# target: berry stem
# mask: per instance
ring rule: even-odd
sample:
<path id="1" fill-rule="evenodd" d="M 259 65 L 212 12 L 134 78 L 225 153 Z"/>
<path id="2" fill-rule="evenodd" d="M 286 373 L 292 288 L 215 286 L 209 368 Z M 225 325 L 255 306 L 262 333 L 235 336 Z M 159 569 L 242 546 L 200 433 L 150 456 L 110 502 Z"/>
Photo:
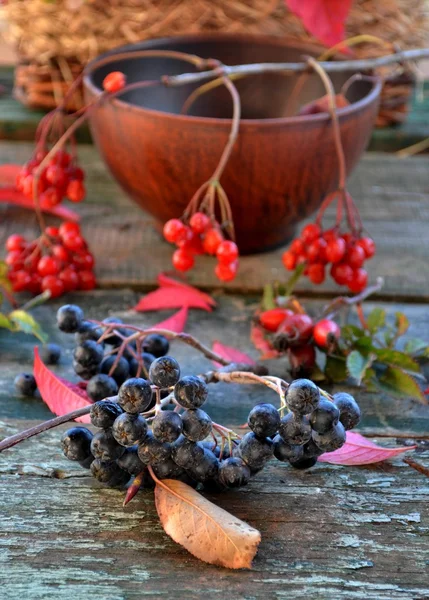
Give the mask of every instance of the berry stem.
<path id="1" fill-rule="evenodd" d="M 366 288 L 360 293 L 352 297 L 341 296 L 336 298 L 323 309 L 321 318 L 327 319 L 331 319 L 337 315 L 337 314 L 342 308 L 360 304 L 370 296 L 375 293 L 379 292 L 382 288 L 384 284 L 384 281 L 382 277 L 378 277 L 375 284 Z"/>

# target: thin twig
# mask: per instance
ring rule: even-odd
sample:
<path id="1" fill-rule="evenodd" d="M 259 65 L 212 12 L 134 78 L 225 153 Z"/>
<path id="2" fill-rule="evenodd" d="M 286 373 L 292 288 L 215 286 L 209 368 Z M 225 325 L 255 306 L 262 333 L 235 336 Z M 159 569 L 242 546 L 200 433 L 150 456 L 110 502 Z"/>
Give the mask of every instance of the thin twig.
<path id="1" fill-rule="evenodd" d="M 352 306 L 361 303 L 371 295 L 380 291 L 384 285 L 384 281 L 382 277 L 378 277 L 375 284 L 366 288 L 356 296 L 350 297 L 343 296 L 336 298 L 323 309 L 322 314 L 323 318 L 331 319 L 343 308 Z"/>

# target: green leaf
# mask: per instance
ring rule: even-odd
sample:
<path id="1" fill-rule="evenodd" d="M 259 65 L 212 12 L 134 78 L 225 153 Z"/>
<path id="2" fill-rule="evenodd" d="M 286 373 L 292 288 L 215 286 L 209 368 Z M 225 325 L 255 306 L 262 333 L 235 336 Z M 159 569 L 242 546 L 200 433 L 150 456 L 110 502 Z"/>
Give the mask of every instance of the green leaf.
<path id="1" fill-rule="evenodd" d="M 296 267 L 294 272 L 291 276 L 286 283 L 285 288 L 285 296 L 290 296 L 292 293 L 294 289 L 296 284 L 303 273 L 306 267 L 305 263 L 301 263 Z"/>
<path id="2" fill-rule="evenodd" d="M 427 405 L 426 399 L 417 382 L 408 374 L 399 367 L 389 367 L 381 377 L 375 380 L 379 388 L 391 395 L 402 398 L 406 397 L 415 399 Z"/>
<path id="3" fill-rule="evenodd" d="M 326 361 L 325 370 L 325 374 L 327 378 L 331 381 L 335 383 L 341 382 L 347 379 L 347 371 L 346 364 L 345 360 L 337 358 L 338 357 L 328 356 Z"/>
<path id="4" fill-rule="evenodd" d="M 368 354 L 374 350 L 373 342 L 371 337 L 367 336 L 362 336 L 362 337 L 355 341 L 353 345 L 353 347 L 366 357 L 368 356 Z"/>
<path id="5" fill-rule="evenodd" d="M 411 355 L 416 355 L 423 351 L 428 349 L 428 343 L 418 338 L 411 338 L 413 339 L 408 340 L 404 348 L 404 352 Z"/>
<path id="6" fill-rule="evenodd" d="M 409 322 L 407 318 L 403 313 L 397 312 L 395 314 L 395 325 L 397 332 L 397 336 L 399 337 L 405 334 L 409 328 Z"/>
<path id="7" fill-rule="evenodd" d="M 325 381 L 326 377 L 325 375 L 318 365 L 315 365 L 309 377 L 312 381 L 317 382 Z"/>
<path id="8" fill-rule="evenodd" d="M 368 316 L 367 321 L 367 325 L 370 332 L 374 333 L 385 325 L 386 317 L 386 310 L 377 307 L 372 310 Z"/>
<path id="9" fill-rule="evenodd" d="M 343 326 L 341 329 L 341 337 L 349 341 L 354 341 L 355 338 L 360 338 L 365 335 L 365 331 L 356 326 L 348 324 L 348 325 Z"/>
<path id="10" fill-rule="evenodd" d="M 0 313 L 0 328 L 5 328 L 9 330 L 14 330 L 14 326 L 7 316 L 2 313 Z"/>
<path id="11" fill-rule="evenodd" d="M 262 307 L 264 311 L 272 309 L 276 307 L 274 296 L 273 288 L 271 284 L 266 284 L 264 287 L 262 302 Z"/>
<path id="12" fill-rule="evenodd" d="M 365 387 L 367 392 L 375 392 L 378 390 L 377 386 L 375 382 L 376 377 L 376 373 L 374 369 L 370 368 L 368 368 L 365 373 L 364 380 L 363 378 L 363 383 Z"/>
<path id="13" fill-rule="evenodd" d="M 30 314 L 22 310 L 18 309 L 13 311 L 9 314 L 9 318 L 15 326 L 16 330 L 21 331 L 25 333 L 34 335 L 36 337 L 43 343 L 47 342 L 48 337 L 43 331 L 40 326 Z"/>
<path id="14" fill-rule="evenodd" d="M 356 350 L 354 350 L 348 355 L 347 360 L 347 370 L 350 376 L 357 380 L 358 383 L 360 384 L 368 366 L 368 362 L 362 354 Z"/>
<path id="15" fill-rule="evenodd" d="M 377 358 L 377 361 L 392 366 L 397 366 L 402 368 L 408 371 L 416 372 L 420 372 L 420 367 L 416 361 L 411 357 L 404 353 L 397 350 L 387 349 L 375 349 L 374 352 Z"/>

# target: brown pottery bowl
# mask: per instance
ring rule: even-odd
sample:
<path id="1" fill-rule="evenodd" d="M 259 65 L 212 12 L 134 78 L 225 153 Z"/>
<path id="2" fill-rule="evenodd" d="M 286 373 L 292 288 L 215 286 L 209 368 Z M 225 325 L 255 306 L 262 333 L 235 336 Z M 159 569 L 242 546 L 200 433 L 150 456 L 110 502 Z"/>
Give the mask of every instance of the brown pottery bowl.
<path id="1" fill-rule="evenodd" d="M 315 211 L 326 194 L 335 189 L 338 181 L 338 166 L 329 114 L 324 113 L 304 116 L 284 117 L 287 101 L 298 77 L 278 73 L 250 76 L 236 81 L 242 104 L 242 116 L 238 139 L 221 181 L 231 202 L 239 247 L 242 253 L 264 251 L 284 243 L 292 236 L 297 223 Z M 221 87 L 200 96 L 187 116 L 179 114 L 186 99 L 201 82 L 172 88 L 161 86 L 133 91 L 103 103 L 90 117 L 90 125 L 96 145 L 113 175 L 130 197 L 162 223 L 171 218 L 180 216 L 197 188 L 212 175 L 227 141 L 231 125 L 232 104 L 228 91 Z M 116 49 L 110 55 L 142 49 L 169 49 L 217 59 L 228 65 L 261 62 L 301 61 L 304 55 L 318 56 L 321 48 L 264 36 L 225 34 L 208 35 L 204 34 L 148 41 Z M 381 84 L 361 80 L 352 84 L 347 94 L 350 105 L 338 111 L 348 174 L 352 170 L 367 145 L 377 112 Z M 195 71 L 192 66 L 181 61 L 163 58 L 118 59 L 107 65 L 96 67 L 105 54 L 94 61 L 93 71 L 84 78 L 86 100 L 100 95 L 103 78 L 111 71 L 124 71 L 129 82 Z M 311 74 L 299 98 L 300 105 L 326 94 L 318 76 Z M 332 76 L 335 89 L 339 90 L 351 73 Z"/>

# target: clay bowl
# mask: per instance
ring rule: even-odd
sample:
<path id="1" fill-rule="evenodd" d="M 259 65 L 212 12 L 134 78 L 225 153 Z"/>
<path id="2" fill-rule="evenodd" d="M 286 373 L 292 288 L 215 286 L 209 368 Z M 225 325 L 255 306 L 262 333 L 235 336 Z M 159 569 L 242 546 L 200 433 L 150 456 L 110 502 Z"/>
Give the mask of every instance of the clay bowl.
<path id="1" fill-rule="evenodd" d="M 325 113 L 306 116 L 284 117 L 287 101 L 297 77 L 280 74 L 262 74 L 236 80 L 242 103 L 242 118 L 238 140 L 221 181 L 231 201 L 239 247 L 243 254 L 264 251 L 285 243 L 292 235 L 297 224 L 316 210 L 325 195 L 337 187 L 338 168 L 329 116 Z M 90 124 L 95 143 L 113 175 L 130 197 L 162 223 L 171 218 L 180 216 L 197 188 L 212 175 L 229 136 L 232 105 L 228 92 L 222 86 L 200 97 L 187 116 L 179 114 L 184 102 L 191 92 L 202 83 L 173 88 L 158 87 L 136 90 L 106 102 L 91 115 Z M 250 35 L 208 35 L 204 34 L 148 41 L 116 49 L 110 55 L 141 49 L 170 49 L 218 59 L 228 65 L 257 62 L 300 61 L 303 55 L 319 55 L 320 48 L 276 38 Z M 377 112 L 381 85 L 376 82 L 356 81 L 346 94 L 351 105 L 338 110 L 348 174 L 352 170 L 367 145 Z M 125 73 L 129 82 L 194 71 L 193 67 L 183 62 L 164 58 L 118 59 L 107 65 L 96 67 L 104 55 L 93 61 L 93 71 L 84 78 L 86 99 L 90 100 L 100 94 L 102 80 L 109 71 L 119 70 Z M 317 75 L 311 75 L 299 99 L 300 105 L 326 94 Z M 337 91 L 351 74 L 335 74 L 333 81 Z"/>

